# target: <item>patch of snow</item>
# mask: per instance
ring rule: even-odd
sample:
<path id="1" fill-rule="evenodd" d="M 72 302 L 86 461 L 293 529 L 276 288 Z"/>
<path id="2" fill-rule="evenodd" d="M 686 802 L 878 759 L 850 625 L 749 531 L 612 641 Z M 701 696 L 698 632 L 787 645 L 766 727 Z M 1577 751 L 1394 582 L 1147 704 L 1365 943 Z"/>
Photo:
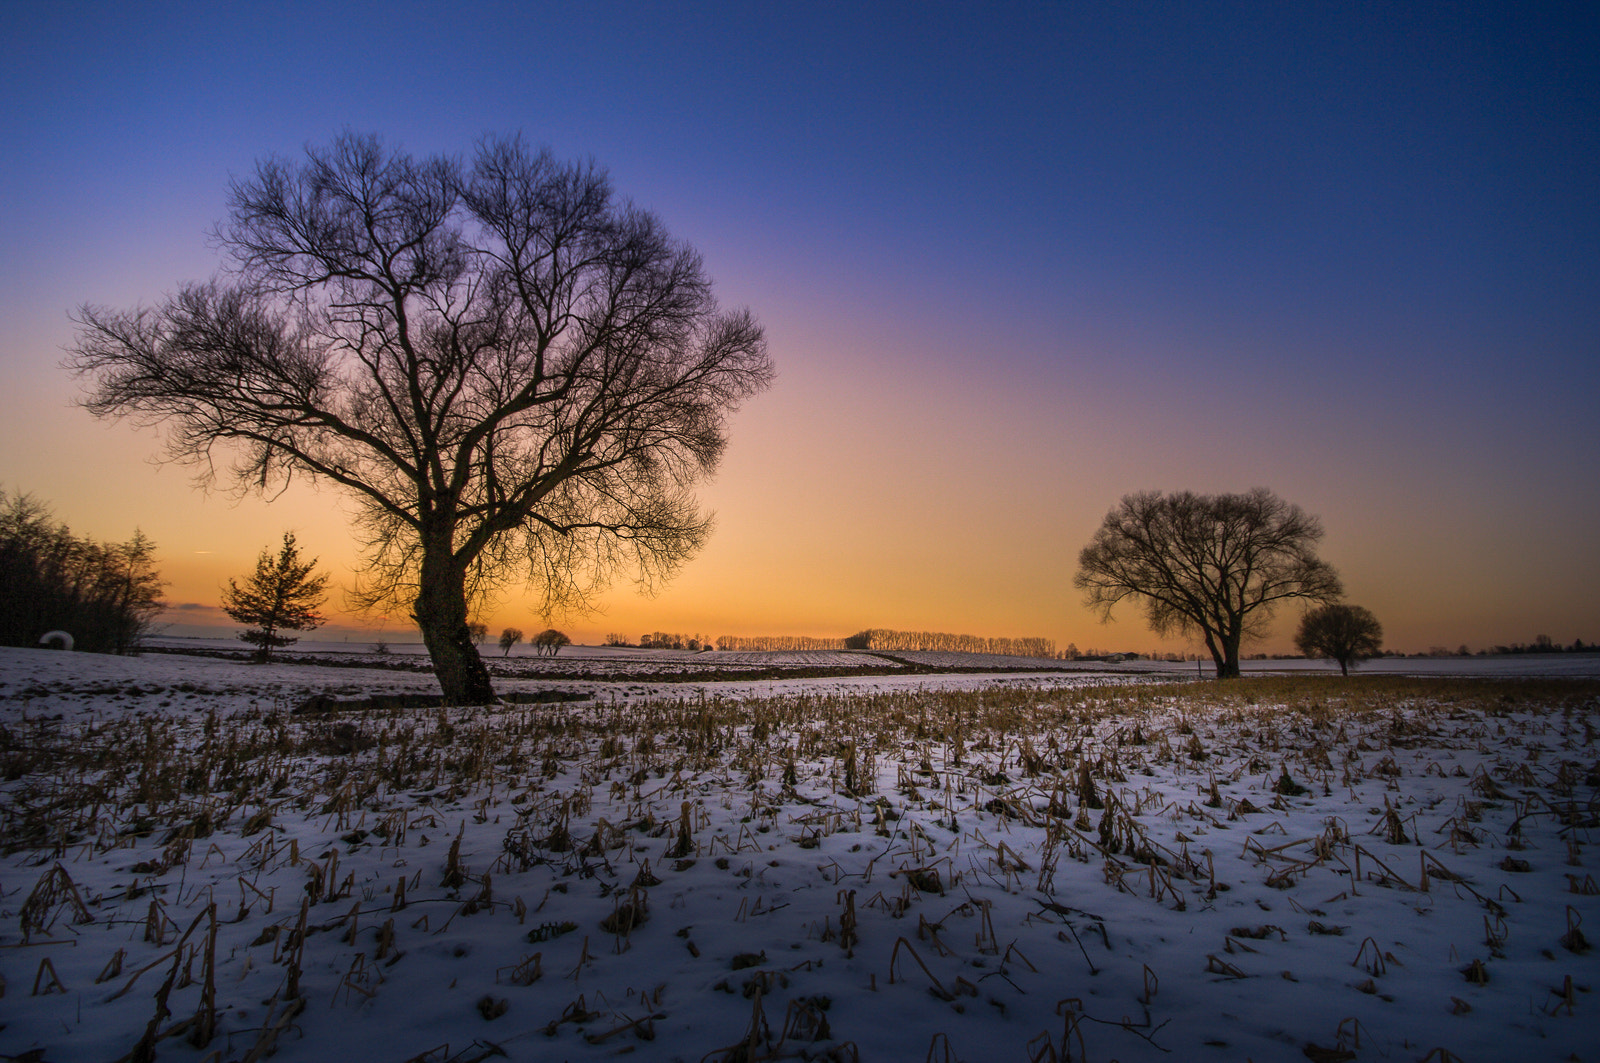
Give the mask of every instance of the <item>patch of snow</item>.
<path id="1" fill-rule="evenodd" d="M 312 693 L 428 692 L 430 675 L 164 655 L 132 658 L 0 648 L 0 974 L 6 982 L 0 1054 L 85 1063 L 124 1056 L 146 1031 L 170 975 L 160 1033 L 201 1013 L 210 971 L 218 1034 L 203 1050 L 160 1040 L 161 1058 L 243 1058 L 283 1016 L 291 967 L 307 1004 L 277 1035 L 277 1059 L 477 1060 L 494 1048 L 512 1059 L 737 1059 L 739 1044 L 801 1059 L 964 1059 L 1098 1059 L 1299 1059 L 1307 1045 L 1364 1058 L 1419 1059 L 1438 1047 L 1461 1057 L 1587 1058 L 1593 1047 L 1600 960 L 1572 935 L 1600 929 L 1593 862 L 1596 703 L 1487 709 L 1411 702 L 1346 717 L 1304 706 L 1242 703 L 1196 717 L 1186 686 L 1145 685 L 1110 713 L 1096 684 L 1142 679 L 1078 669 L 1013 675 L 860 676 L 694 684 L 570 683 L 594 700 L 560 704 L 298 716 L 288 710 Z M 1098 809 L 1081 809 L 1077 765 L 1096 764 Z M 624 905 L 646 918 L 628 930 Z"/>

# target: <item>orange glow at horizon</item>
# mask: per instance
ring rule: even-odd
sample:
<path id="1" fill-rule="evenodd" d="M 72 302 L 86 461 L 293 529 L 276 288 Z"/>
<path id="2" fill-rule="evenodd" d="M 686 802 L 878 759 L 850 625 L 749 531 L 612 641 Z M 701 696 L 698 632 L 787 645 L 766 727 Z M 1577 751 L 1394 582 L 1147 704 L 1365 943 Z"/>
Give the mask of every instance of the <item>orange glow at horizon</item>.
<path id="1" fill-rule="evenodd" d="M 1523 19 L 1516 12 L 1404 6 L 1380 20 L 1356 5 L 1273 5 L 1270 19 L 1211 4 L 1179 20 L 1159 5 L 938 5 L 935 10 L 747 5 L 737 18 L 684 18 L 674 5 L 470 5 L 425 27 L 327 4 L 312 35 L 248 4 L 212 19 L 181 5 L 107 5 L 85 20 L 68 4 L 8 8 L 7 129 L 18 149 L 0 179 L 9 212 L 0 258 L 0 487 L 35 494 L 78 534 L 120 542 L 140 528 L 156 543 L 174 623 L 228 630 L 216 611 L 221 588 L 290 530 L 344 589 L 360 565 L 343 496 L 299 481 L 273 501 L 195 490 L 191 468 L 152 465 L 158 433 L 94 421 L 61 363 L 76 306 L 147 307 L 223 265 L 205 234 L 226 221 L 229 179 L 350 129 L 416 153 L 470 154 L 473 135 L 519 132 L 560 159 L 593 158 L 628 197 L 700 254 L 723 307 L 747 306 L 766 328 L 777 382 L 731 418 L 725 462 L 698 496 L 718 521 L 706 548 L 652 598 L 620 576 L 589 615 L 548 618 L 581 644 L 646 633 L 843 637 L 867 627 L 1050 639 L 1082 649 L 1196 651 L 1192 640 L 1155 638 L 1132 602 L 1103 626 L 1071 585 L 1079 552 L 1123 494 L 1145 490 L 1221 493 L 1267 487 L 1323 521 L 1322 553 L 1398 650 L 1600 638 L 1600 357 L 1600 199 L 1592 195 L 1598 58 L 1594 17 L 1580 4 Z M 410 619 L 350 616 L 336 592 L 324 636 L 414 638 Z M 508 585 L 483 618 L 492 627 L 543 628 L 533 593 Z M 1289 605 L 1254 652 L 1287 652 L 1300 609 Z M 426 62 L 351 63 L 349 40 L 380 41 L 379 53 Z M 519 42 L 605 40 L 606 48 L 548 47 L 532 65 Z"/>
<path id="2" fill-rule="evenodd" d="M 1071 583 L 1077 553 L 1121 494 L 1139 488 L 1225 490 L 1285 481 L 1268 459 L 1283 448 L 1268 446 L 1237 481 L 1206 475 L 1204 455 L 1183 454 L 1119 427 L 1119 411 L 1097 410 L 1065 391 L 1026 399 L 1005 379 L 976 383 L 954 372 L 901 382 L 891 364 L 842 376 L 822 359 L 795 349 L 781 362 L 779 383 L 732 419 L 730 447 L 719 476 L 699 494 L 718 519 L 710 544 L 652 599 L 622 580 L 598 598 L 594 614 L 548 618 L 582 645 L 660 630 L 704 637 L 777 635 L 841 638 L 867 627 L 1054 639 L 1058 648 L 1198 652 L 1197 641 L 1153 636 L 1137 607 L 1125 606 L 1104 626 L 1085 609 Z M 79 533 L 120 541 L 138 527 L 156 541 L 171 608 L 164 623 L 229 626 L 216 606 L 223 583 L 248 572 L 257 554 L 291 529 L 340 589 L 352 586 L 359 563 L 340 493 L 297 483 L 275 501 L 194 492 L 186 468 L 149 464 L 161 444 L 152 432 L 96 425 L 82 411 L 64 411 L 78 422 L 81 461 L 7 478 L 7 489 L 34 491 Z M 1561 594 L 1530 602 L 1519 594 L 1541 577 L 1530 571 L 1508 586 L 1449 576 L 1501 532 L 1482 524 L 1441 543 L 1422 535 L 1401 536 L 1355 476 L 1275 489 L 1324 520 L 1323 554 L 1345 577 L 1350 600 L 1373 609 L 1385 626 L 1387 646 L 1407 651 L 1530 640 L 1544 632 L 1563 642 L 1600 635 L 1579 609 L 1548 608 Z M 322 637 L 416 639 L 410 618 L 352 616 L 335 591 Z M 533 632 L 547 625 L 524 588 L 510 586 L 483 616 L 493 632 L 510 625 Z M 1245 652 L 1288 652 L 1297 608 L 1282 610 L 1272 637 Z M 1157 483 L 1125 482 L 1129 462 L 1161 469 Z"/>

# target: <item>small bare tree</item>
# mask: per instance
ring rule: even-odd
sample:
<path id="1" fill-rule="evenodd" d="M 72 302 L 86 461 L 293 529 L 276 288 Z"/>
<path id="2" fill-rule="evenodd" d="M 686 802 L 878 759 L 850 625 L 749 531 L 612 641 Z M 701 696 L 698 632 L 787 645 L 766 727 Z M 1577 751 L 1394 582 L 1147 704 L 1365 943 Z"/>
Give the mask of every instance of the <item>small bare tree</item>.
<path id="1" fill-rule="evenodd" d="M 85 306 L 68 364 L 91 383 L 84 404 L 94 413 L 163 425 L 171 459 L 193 463 L 211 480 L 225 450 L 238 490 L 275 492 L 297 474 L 337 484 L 356 500 L 369 563 L 357 604 L 411 608 L 448 703 L 491 702 L 494 691 L 467 624 L 471 605 L 519 575 L 542 591 L 545 609 L 582 609 L 618 571 L 633 571 L 647 587 L 667 578 L 699 550 L 711 526 L 689 492 L 723 454 L 726 414 L 772 379 L 762 329 L 748 312 L 719 310 L 699 256 L 648 213 L 614 197 L 606 175 L 592 164 L 563 164 L 514 138 L 483 140 L 470 167 L 444 155 L 419 160 L 367 136 L 345 135 L 299 162 L 270 159 L 230 188 L 230 218 L 215 234 L 232 267 L 212 283 L 188 285 L 156 308 L 121 311 Z"/>
<path id="2" fill-rule="evenodd" d="M 1106 517 L 1091 543 L 1081 551 L 1075 585 L 1086 592 L 1085 603 L 1109 621 L 1113 607 L 1130 596 L 1143 601 L 1151 628 L 1159 635 L 1174 631 L 1200 635 L 1214 660 L 1219 678 L 1238 677 L 1241 641 L 1263 635 L 1276 605 L 1288 599 L 1328 602 L 1343 594 L 1335 570 L 1315 556 L 1314 549 L 1324 534 L 1319 521 L 1265 489 L 1256 489 L 1244 494 L 1198 495 L 1186 491 L 1169 495 L 1153 492 L 1128 495 Z"/>
<path id="3" fill-rule="evenodd" d="M 1295 638 L 1296 645 L 1307 658 L 1326 658 L 1338 662 L 1343 675 L 1348 676 L 1350 667 L 1377 655 L 1382 649 L 1383 628 L 1371 612 L 1363 607 L 1344 604 L 1328 604 L 1312 610 L 1303 617 Z"/>
<path id="4" fill-rule="evenodd" d="M 522 641 L 524 637 L 524 633 L 521 628 L 509 627 L 503 630 L 498 640 L 504 656 L 508 656 L 511 649 Z"/>
<path id="5" fill-rule="evenodd" d="M 571 639 L 561 631 L 552 628 L 544 631 L 535 636 L 532 643 L 541 655 L 556 656 L 560 648 L 571 645 Z"/>

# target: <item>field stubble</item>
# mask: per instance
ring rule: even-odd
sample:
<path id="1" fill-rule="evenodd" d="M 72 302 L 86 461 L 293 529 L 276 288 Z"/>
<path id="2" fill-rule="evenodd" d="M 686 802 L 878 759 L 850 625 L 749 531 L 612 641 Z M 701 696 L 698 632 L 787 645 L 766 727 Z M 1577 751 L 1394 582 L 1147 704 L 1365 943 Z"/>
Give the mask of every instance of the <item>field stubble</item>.
<path id="1" fill-rule="evenodd" d="M 474 709 L 294 714 L 280 708 L 21 716 L 0 729 L 0 966 L 7 1008 L 0 1054 L 60 1059 L 258 1059 L 268 1053 L 464 1063 L 496 1053 L 706 1060 L 907 1058 L 1142 1059 L 1216 1051 L 1217 1058 L 1460 1058 L 1523 1041 L 1556 1059 L 1593 1048 L 1596 964 L 1582 928 L 1600 893 L 1586 860 L 1597 820 L 1599 683 L 1312 677 L 1231 682 L 730 698 L 701 696 Z"/>

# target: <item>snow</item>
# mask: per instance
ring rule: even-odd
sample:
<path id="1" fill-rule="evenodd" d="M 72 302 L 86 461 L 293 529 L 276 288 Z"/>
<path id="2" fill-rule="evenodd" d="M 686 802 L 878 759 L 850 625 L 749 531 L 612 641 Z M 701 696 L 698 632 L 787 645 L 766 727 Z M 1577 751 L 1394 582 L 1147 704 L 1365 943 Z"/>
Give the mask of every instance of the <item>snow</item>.
<path id="1" fill-rule="evenodd" d="M 436 691 L 429 674 L 161 654 L 129 658 L 0 648 L 0 1055 L 103 1062 L 129 1053 L 150 1024 L 169 974 L 162 1032 L 202 1012 L 208 972 L 215 992 L 216 1036 L 201 1049 L 179 1034 L 155 1043 L 161 1059 L 244 1059 L 275 1027 L 277 1059 L 476 1060 L 495 1050 L 512 1059 L 702 1058 L 1224 1060 L 1462 1057 L 1593 1058 L 1598 954 L 1569 948 L 1600 927 L 1593 849 L 1600 702 L 1593 683 L 1446 684 L 1397 681 L 1356 703 L 1267 676 L 1227 685 L 1156 682 L 1163 670 L 822 676 L 714 682 L 582 679 L 535 671 L 496 681 L 503 693 L 558 689 L 582 700 L 473 709 L 292 713 L 309 696 Z M 1088 764 L 1103 809 L 1080 809 L 1079 766 Z M 285 1021 L 292 966 L 305 1007 Z M 646 917 L 629 930 L 616 922 L 626 904 Z M 1306 793 L 1279 793 L 1285 770 Z M 304 900 L 308 933 L 293 948 Z"/>

